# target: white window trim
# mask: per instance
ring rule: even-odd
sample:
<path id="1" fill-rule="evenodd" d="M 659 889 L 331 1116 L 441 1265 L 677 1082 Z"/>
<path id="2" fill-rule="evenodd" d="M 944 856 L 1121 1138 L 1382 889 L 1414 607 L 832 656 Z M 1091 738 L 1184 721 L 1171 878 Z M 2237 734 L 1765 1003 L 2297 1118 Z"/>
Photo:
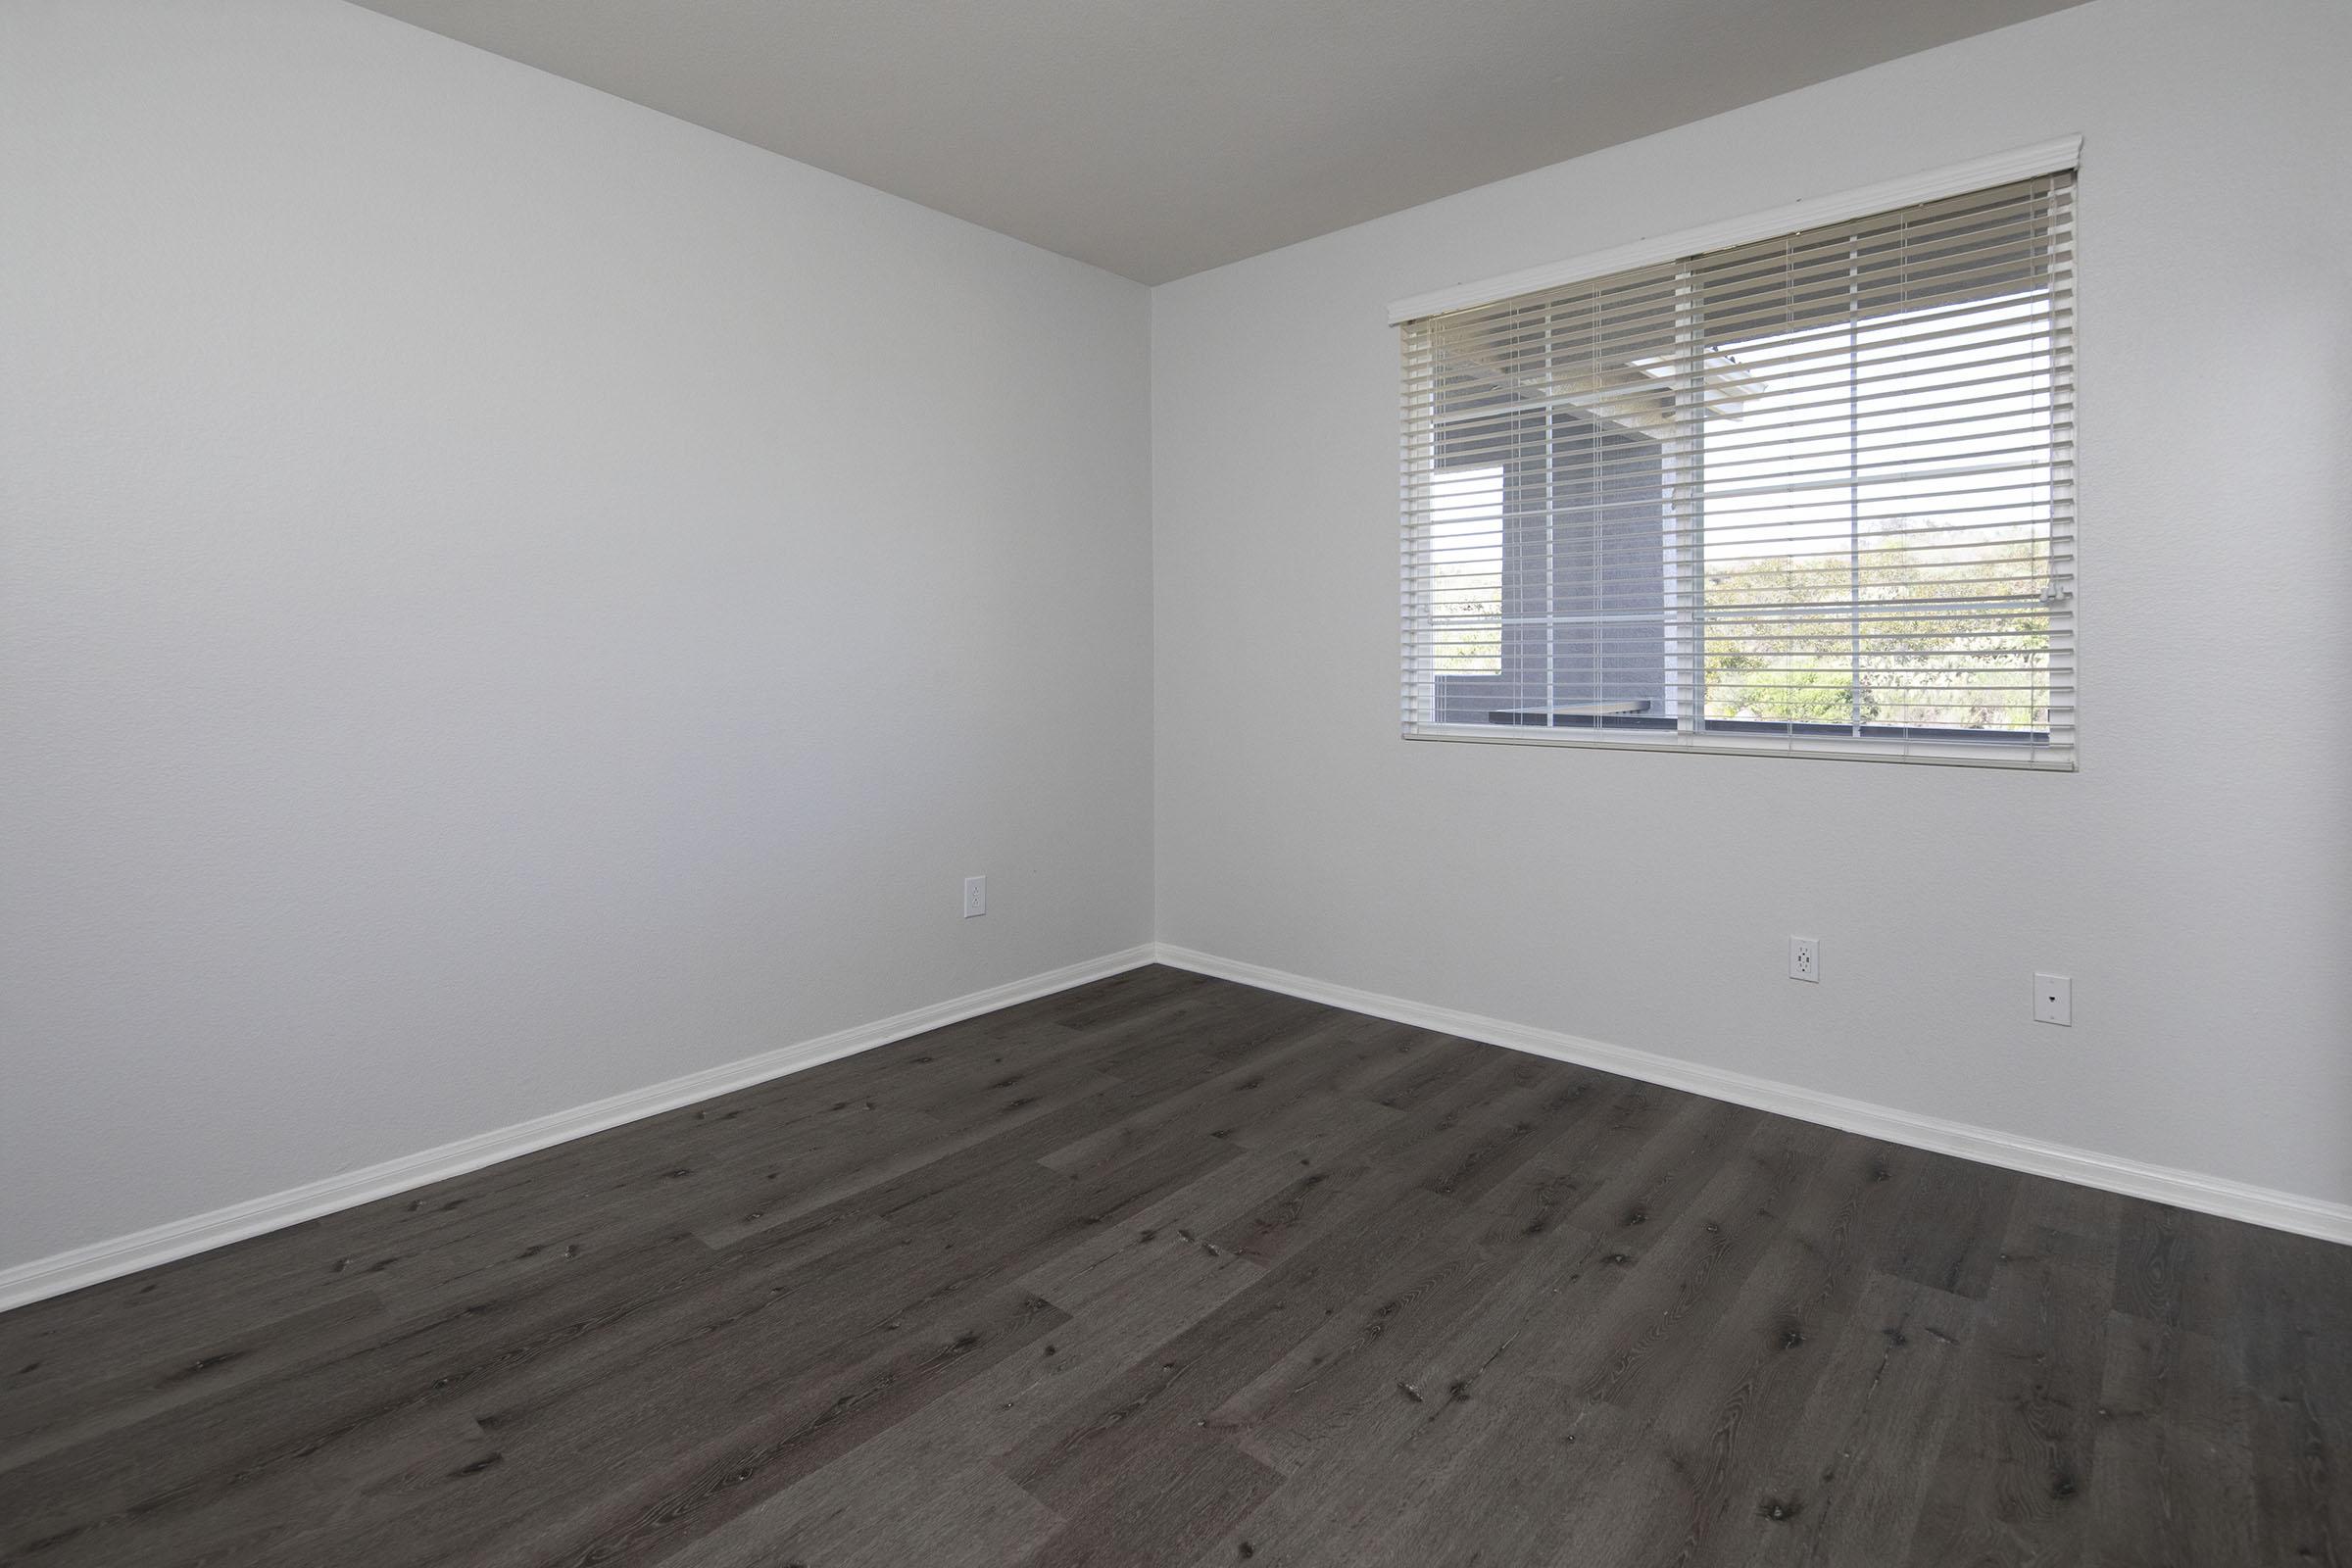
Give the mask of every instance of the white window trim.
<path id="1" fill-rule="evenodd" d="M 2079 765 L 2071 755 L 2052 759 L 2030 743 L 2000 742 L 1872 740 L 1866 749 L 1845 737 L 1751 735 L 1712 731 L 1656 731 L 1598 740 L 1554 732 L 1511 733 L 1506 725 L 1429 723 L 1400 732 L 1402 740 L 1574 748 L 1592 750 L 1670 752 L 1754 757 L 1793 757 L 1863 762 L 1949 765 L 2038 772 L 2075 772 Z"/>
<path id="2" fill-rule="evenodd" d="M 1391 326 L 1707 252 L 1737 246 L 2004 183 L 2079 169 L 2082 137 L 2075 135 L 1839 193 L 1817 198 L 1477 281 L 1451 285 L 1399 300 L 1388 308 Z"/>
<path id="3" fill-rule="evenodd" d="M 1434 290 L 1395 302 L 1388 308 L 1391 328 L 1453 311 L 1468 310 L 1626 270 L 1653 266 L 2011 182 L 2080 170 L 2082 136 L 2073 135 L 1958 164 L 1476 281 Z M 1848 737 L 1758 736 L 1708 730 L 1611 736 L 1606 741 L 1555 733 L 1514 734 L 1491 725 L 1424 723 L 1406 727 L 1401 737 L 1410 740 L 1783 757 L 1983 767 L 2027 771 L 2074 773 L 2080 765 L 2072 719 L 2069 740 L 2060 755 L 2050 756 L 2041 747 L 2003 742 L 1881 740 L 1859 748 Z M 2076 609 L 2071 598 L 2053 612 L 2071 621 Z"/>

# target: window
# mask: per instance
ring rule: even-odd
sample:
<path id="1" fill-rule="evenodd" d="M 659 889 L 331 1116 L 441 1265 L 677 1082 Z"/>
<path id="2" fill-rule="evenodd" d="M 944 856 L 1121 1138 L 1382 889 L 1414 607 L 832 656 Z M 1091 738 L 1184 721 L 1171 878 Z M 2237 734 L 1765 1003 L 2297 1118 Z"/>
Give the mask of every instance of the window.
<path id="1" fill-rule="evenodd" d="M 1404 386 L 1404 724 L 1408 736 L 1822 754 L 2051 767 L 2073 766 L 2072 195 L 2070 168 L 1514 292 L 1497 300 L 1402 313 Z"/>

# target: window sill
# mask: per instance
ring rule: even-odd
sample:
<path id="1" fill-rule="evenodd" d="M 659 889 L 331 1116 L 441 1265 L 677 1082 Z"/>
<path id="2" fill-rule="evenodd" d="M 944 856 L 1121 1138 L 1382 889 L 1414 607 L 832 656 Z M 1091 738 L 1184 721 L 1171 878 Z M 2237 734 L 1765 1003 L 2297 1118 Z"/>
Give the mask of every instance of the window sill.
<path id="1" fill-rule="evenodd" d="M 1525 724 L 1406 724 L 1401 736 L 1409 740 L 1694 753 L 1985 767 L 2053 772 L 2077 770 L 2072 744 L 2042 734 L 1998 738 L 1952 731 L 1916 731 L 1857 736 L 1832 726 L 1787 726 L 1744 721 L 1720 721 L 1708 731 L 1683 732 L 1664 719 L 1606 721 L 1582 720 L 1549 728 Z"/>

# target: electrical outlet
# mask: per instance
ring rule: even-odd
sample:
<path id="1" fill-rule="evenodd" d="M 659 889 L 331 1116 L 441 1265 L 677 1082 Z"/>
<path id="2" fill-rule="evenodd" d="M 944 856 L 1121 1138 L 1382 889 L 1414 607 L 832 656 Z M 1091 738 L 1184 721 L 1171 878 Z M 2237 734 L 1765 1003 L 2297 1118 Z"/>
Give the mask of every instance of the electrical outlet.
<path id="1" fill-rule="evenodd" d="M 963 879 L 962 917 L 969 918 L 986 914 L 986 889 L 984 876 L 973 876 Z"/>
<path id="2" fill-rule="evenodd" d="M 2037 1021 L 2062 1026 L 2071 1026 L 2071 977 L 2038 973 L 2034 976 L 2034 1016 Z"/>
<path id="3" fill-rule="evenodd" d="M 1791 936 L 1789 943 L 1788 975 L 1790 979 L 1818 984 L 1820 977 L 1819 944 L 1816 938 Z"/>

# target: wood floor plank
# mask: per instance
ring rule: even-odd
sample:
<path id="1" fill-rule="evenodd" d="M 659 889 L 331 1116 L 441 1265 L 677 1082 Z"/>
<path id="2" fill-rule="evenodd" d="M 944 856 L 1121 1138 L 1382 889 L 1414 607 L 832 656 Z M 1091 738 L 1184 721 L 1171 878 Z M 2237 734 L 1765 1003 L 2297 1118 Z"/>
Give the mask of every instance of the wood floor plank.
<path id="1" fill-rule="evenodd" d="M 1614 1327 L 1583 1336 L 1562 1348 L 1577 1371 L 1559 1370 L 1587 1399 L 1632 1408 L 1655 1409 L 1664 1383 L 1693 1376 L 1690 1346 L 1703 1340 L 1750 1288 L 1750 1277 L 1787 1222 L 1788 1209 L 1817 1175 L 1820 1158 L 1833 1138 L 1826 1130 L 1774 1118 L 1738 1149 L 1687 1213 L 1644 1222 L 1643 1231 L 1656 1237 L 1628 1270 L 1628 1281 L 1612 1303 Z M 1779 1293 L 1769 1281 L 1757 1293 L 1775 1318 L 1757 1338 L 1775 1343 L 1801 1336 L 1800 1324 L 1779 1311 Z"/>
<path id="2" fill-rule="evenodd" d="M 694 1418 L 697 1425 L 719 1430 L 699 1442 L 675 1440 L 644 1416 L 645 1404 L 600 1469 L 594 1505 L 552 1531 L 534 1529 L 530 1520 L 506 1527 L 513 1554 L 523 1558 L 620 1564 L 652 1563 L 733 1520 L 768 1494 L 800 1480 L 884 1432 L 942 1393 L 1057 1329 L 1068 1317 L 1032 1294 L 1011 1286 L 979 1298 L 920 1339 L 896 1338 L 858 1364 L 834 1372 L 804 1372 L 769 1389 L 739 1383 L 732 1399 Z M 640 1457 L 648 1446 L 673 1456 L 649 1465 Z M 495 1546 L 500 1538 L 474 1529 L 468 1539 Z M 570 1465 L 580 1463 L 576 1445 L 563 1455 Z"/>
<path id="3" fill-rule="evenodd" d="M 2239 1357 L 2227 1347 L 2201 1334 L 2119 1312 L 2109 1325 L 2094 1460 L 2094 1536 L 2103 1560 L 2120 1568 L 2188 1568 L 2196 1564 L 2256 1561 L 2257 1546 L 2250 1405 Z"/>
<path id="4" fill-rule="evenodd" d="M 1912 1549 L 1913 1562 L 1953 1566 L 1998 1560 L 2023 1565 L 2073 1564 L 2092 1558 L 2093 1513 L 2086 1500 L 2092 1478 L 2097 1402 L 2105 1369 L 2113 1276 L 2112 1247 L 2040 1222 L 2047 1209 L 2066 1209 L 2057 1184 L 2034 1184 L 2014 1207 L 1984 1295 L 1978 1328 L 1965 1348 L 1959 1410 L 1932 1471 Z"/>
<path id="5" fill-rule="evenodd" d="M 1326 1443 L 1341 1442 L 1367 1412 L 1429 1399 L 1411 1381 L 1421 1364 L 1438 1349 L 1457 1323 L 1494 1289 L 1503 1270 L 1490 1265 L 1463 1232 L 1435 1227 L 1423 1234 L 1396 1238 L 1395 1259 L 1375 1284 L 1327 1315 L 1289 1350 L 1205 1416 L 1209 1428 L 1230 1434 L 1250 1456 L 1286 1475 L 1296 1474 Z"/>
<path id="6" fill-rule="evenodd" d="M 1784 1527 L 1801 1506 L 1811 1478 L 1790 1473 L 1788 1440 L 1826 1378 L 1847 1360 L 1867 1365 L 1873 1346 L 1854 1347 L 1847 1338 L 1877 1277 L 1868 1266 L 1881 1239 L 1898 1216 L 1905 1194 L 1900 1182 L 1889 1178 L 1883 1149 L 1842 1140 L 1821 1153 L 1759 1259 L 1672 1378 L 1628 1401 L 1622 1385 L 1617 1400 L 1630 1403 L 1677 1456 L 1688 1490 L 1689 1532 L 1672 1556 L 1678 1563 L 1765 1561 L 1770 1547 L 1792 1537 Z M 1756 1520 L 1772 1527 L 1759 1536 L 1740 1528 Z"/>
<path id="7" fill-rule="evenodd" d="M 1360 1421 L 1346 1443 L 1321 1446 L 1304 1468 L 1194 1559 L 1193 1568 L 1222 1568 L 1243 1561 L 1285 1568 L 1348 1568 L 1374 1558 L 1395 1543 L 1411 1540 L 1434 1505 L 1490 1457 L 1489 1439 L 1514 1415 L 1514 1404 L 1501 1399 L 1435 1400 L 1419 1404 L 1401 1399 Z M 1604 1407 L 1582 1407 L 1575 1425 L 1559 1432 L 1545 1478 L 1547 1505 L 1580 1537 L 1590 1524 L 1573 1504 L 1592 1476 L 1609 1471 L 1618 1460 L 1622 1413 Z M 1485 1532 L 1472 1525 L 1426 1562 L 1512 1561 L 1491 1552 Z M 1526 1394 L 1565 1405 L 1573 1396 L 1546 1384 Z"/>
<path id="8" fill-rule="evenodd" d="M 2352 1568 L 2352 1348 L 2334 1339 L 2306 1341 L 2291 1359 L 2271 1362 L 2271 1377 L 2257 1384 L 2251 1416 L 2258 1531 L 2265 1560 Z"/>
<path id="9" fill-rule="evenodd" d="M 648 1568 L 1008 1568 L 1735 1565 L 2352 1565 L 2352 1250 L 1892 1146 L 1171 969 L 1148 966 L 0 1317 L 0 1562 L 38 1568 L 498 1568 L 621 1562 Z"/>
<path id="10" fill-rule="evenodd" d="M 2118 1204 L 2115 1306 L 2118 1310 L 2155 1323 L 2211 1336 L 2227 1336 L 2236 1305 L 2232 1286 L 2240 1274 L 2235 1253 L 2242 1243 L 2245 1226 L 2139 1200 Z"/>
<path id="11" fill-rule="evenodd" d="M 1911 1153 L 1907 1159 L 1922 1166 L 1906 1216 L 1886 1244 L 1880 1266 L 1894 1276 L 1974 1299 L 1984 1296 L 1998 1265 L 2009 1214 L 2021 1181 L 2016 1174 L 1943 1155 Z"/>
<path id="12" fill-rule="evenodd" d="M 1063 1171 L 1082 1172 L 1116 1160 L 1123 1150 L 1177 1130 L 1229 1139 L 1246 1148 L 1260 1144 L 1249 1136 L 1250 1129 L 1321 1095 L 1332 1065 L 1326 1058 L 1340 1031 L 1328 1025 L 1296 1029 L 1249 1061 L 1228 1066 L 1209 1078 L 1145 1102 L 1128 1114 L 1099 1126 L 1043 1156 L 1045 1162 Z M 1364 1107 L 1385 1116 L 1376 1105 Z"/>
<path id="13" fill-rule="evenodd" d="M 2240 1353 L 2249 1394 L 2258 1530 L 2263 1561 L 2352 1568 L 2352 1286 L 2344 1279 L 2344 1249 L 2305 1238 L 2248 1228 L 2234 1236 L 2239 1268 L 2232 1283 L 2236 1301 L 2229 1341 Z"/>
<path id="14" fill-rule="evenodd" d="M 1411 1276 L 1410 1259 L 1400 1260 L 1392 1239 L 1444 1200 L 1407 1191 L 1388 1209 L 1365 1209 L 1291 1255 L 1208 1318 L 1164 1344 L 1147 1348 L 1132 1368 L 1075 1420 L 1040 1429 L 1006 1460 L 1008 1472 L 1057 1510 L 1069 1513 L 1107 1477 L 1149 1474 L 1155 1446 L 1166 1437 L 1203 1430 L 1216 1409 L 1355 1297 L 1378 1284 Z M 1222 1433 L 1210 1433 L 1218 1444 L 1234 1448 Z"/>
<path id="15" fill-rule="evenodd" d="M 378 1300 L 373 1283 L 336 1273 L 329 1267 L 337 1243 L 326 1222 L 315 1220 L 0 1314 L 0 1400 L 11 1404 L 18 1394 L 49 1386 L 71 1389 L 115 1376 L 128 1367 L 172 1365 L 202 1355 L 206 1347 L 249 1332 L 259 1323 L 292 1316 L 334 1298 Z"/>
<path id="16" fill-rule="evenodd" d="M 1590 1511 L 1563 1505 L 1563 1478 L 1572 1489 L 1616 1458 L 1609 1423 L 1573 1391 L 1538 1378 L 1516 1388 L 1463 1448 L 1460 1460 L 1445 1469 L 1411 1512 L 1392 1516 L 1391 1527 L 1350 1556 L 1367 1568 L 1407 1568 L 1460 1558 L 1463 1541 L 1477 1541 L 1480 1554 L 1497 1563 L 1548 1563 L 1567 1559 L 1595 1560 Z"/>
<path id="17" fill-rule="evenodd" d="M 1057 1533 L 1065 1522 L 988 1464 L 964 1463 L 910 1442 L 895 1429 L 816 1474 L 785 1490 L 661 1560 L 665 1568 L 774 1568 L 795 1563 L 837 1568 L 990 1568 L 1020 1561 Z"/>
<path id="18" fill-rule="evenodd" d="M 711 1254 L 690 1236 L 680 1234 L 633 1254 L 614 1253 L 523 1285 L 498 1299 L 393 1326 L 359 1348 L 286 1379 L 255 1383 L 0 1472 L 0 1519 L 9 1525 L 8 1547 L 28 1551 L 39 1541 L 41 1562 L 110 1564 L 181 1552 L 250 1532 L 254 1516 L 299 1509 L 332 1477 L 374 1474 L 373 1452 L 397 1456 L 472 1424 L 466 1405 L 478 1390 L 586 1343 L 618 1347 L 674 1299 L 673 1259 L 682 1254 L 699 1266 Z"/>
<path id="19" fill-rule="evenodd" d="M 1071 1313 L 1070 1321 L 1029 1353 L 976 1379 L 971 1387 L 926 1411 L 914 1424 L 955 1429 L 967 1454 L 994 1461 L 1007 1458 L 1037 1431 L 1065 1429 L 1083 1418 L 1085 1406 L 1101 1403 L 1104 1389 L 1136 1366 L 1138 1345 L 1160 1346 L 1180 1338 L 1219 1311 L 1264 1276 L 1255 1265 L 1164 1237 L 1148 1266 L 1137 1268 L 1122 1285 L 1091 1299 Z"/>
<path id="20" fill-rule="evenodd" d="M 1415 1085 L 1434 1083 L 1432 1091 L 1405 1104 L 1386 1106 L 1400 1113 L 1396 1124 L 1349 1151 L 1348 1156 L 1391 1169 L 1428 1191 L 1470 1203 L 1526 1165 L 1595 1109 L 1597 1076 L 1533 1056 L 1494 1053 L 1472 1072 L 1449 1081 L 1415 1077 Z M 1375 1088 L 1376 1104 L 1396 1097 L 1393 1087 Z"/>
<path id="21" fill-rule="evenodd" d="M 1976 1331 L 1979 1304 L 1906 1280 L 1873 1273 L 1868 1276 L 1796 1417 L 1777 1432 L 1769 1429 L 1752 1498 L 1739 1498 L 1709 1550 L 1692 1553 L 1691 1561 L 1751 1568 L 1905 1562 L 1927 1491 L 1922 1484 L 1942 1448 L 1955 1406 L 1964 1346 Z"/>
<path id="22" fill-rule="evenodd" d="M 253 1324 L 247 1332 L 218 1342 L 170 1364 L 126 1371 L 115 1377 L 85 1382 L 56 1383 L 14 1392 L 0 1407 L 0 1472 L 156 1418 L 175 1408 L 210 1401 L 242 1385 L 284 1375 L 352 1344 L 389 1321 L 383 1302 L 369 1295 L 338 1295 L 291 1317 Z"/>
<path id="23" fill-rule="evenodd" d="M 1532 1232 L 1556 1223 L 1598 1232 L 1621 1231 L 1629 1241 L 1639 1239 L 1643 1224 L 1678 1213 L 1718 1170 L 1727 1148 L 1740 1144 L 1762 1123 L 1758 1112 L 1641 1085 L 1616 1094 L 1604 1111 L 1564 1131 L 1552 1148 L 1537 1152 L 1521 1168 L 1477 1200 Z"/>

